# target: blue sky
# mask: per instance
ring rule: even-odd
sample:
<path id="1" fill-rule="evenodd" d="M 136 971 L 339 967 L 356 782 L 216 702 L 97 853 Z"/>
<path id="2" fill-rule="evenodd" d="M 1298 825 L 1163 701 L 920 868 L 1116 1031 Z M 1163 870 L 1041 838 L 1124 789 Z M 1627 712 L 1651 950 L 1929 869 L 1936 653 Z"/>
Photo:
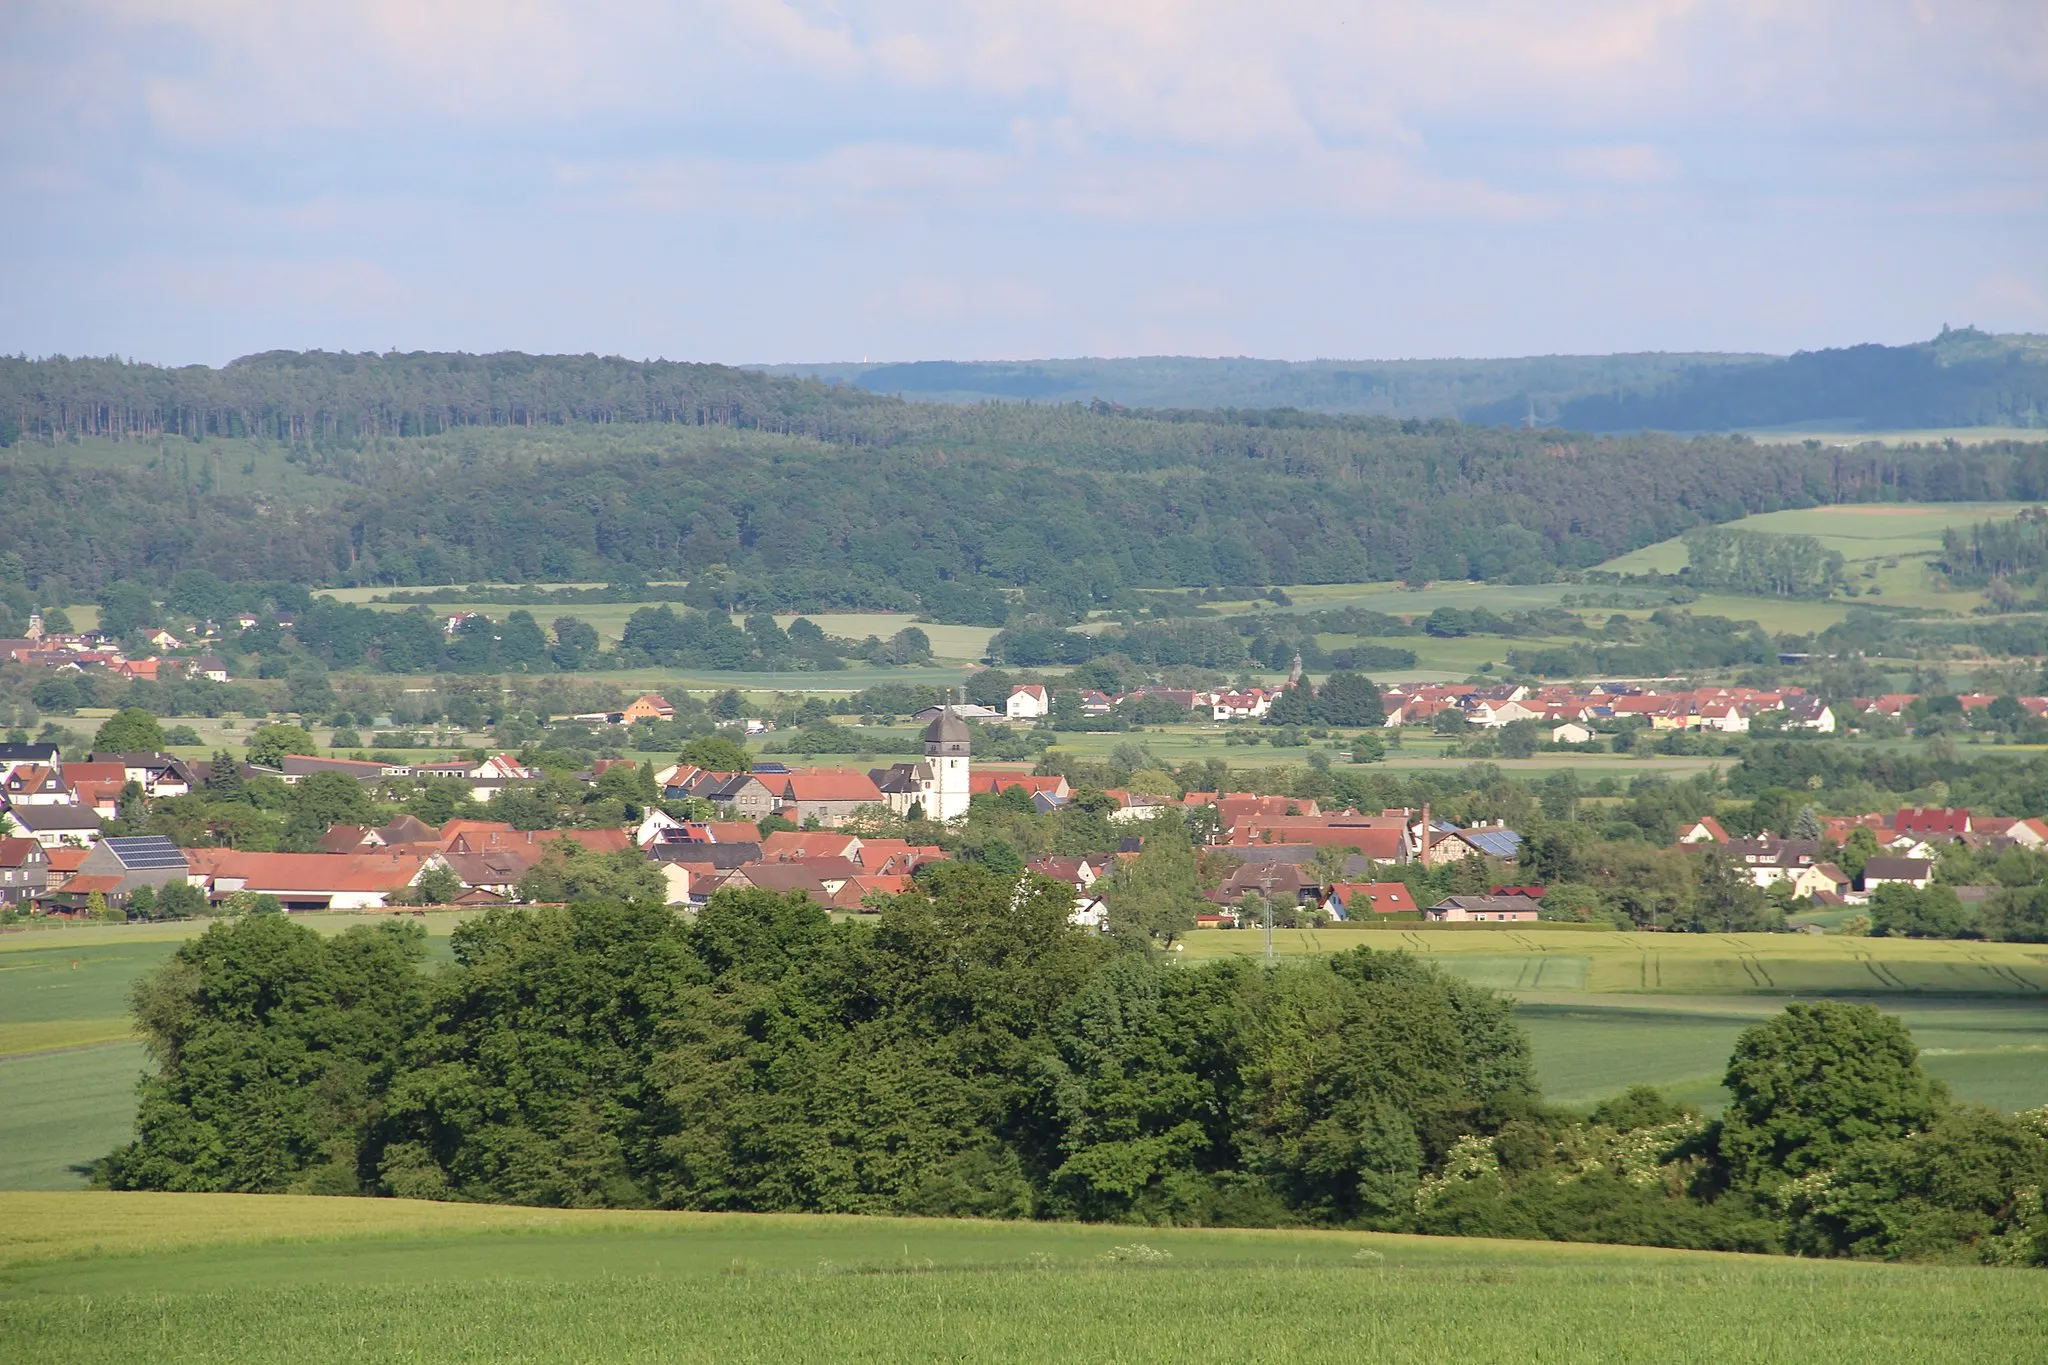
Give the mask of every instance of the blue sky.
<path id="1" fill-rule="evenodd" d="M 1368 358 L 1697 349 L 1778 350 L 1927 337 L 1943 323 L 2048 332 L 2048 3 L 1957 0 L 1434 0 L 1428 3 L 926 0 L 497 0 L 8 0 L 0 20 L 0 350 L 213 363 L 269 347 L 583 351 L 740 362 L 1177 354 Z"/>

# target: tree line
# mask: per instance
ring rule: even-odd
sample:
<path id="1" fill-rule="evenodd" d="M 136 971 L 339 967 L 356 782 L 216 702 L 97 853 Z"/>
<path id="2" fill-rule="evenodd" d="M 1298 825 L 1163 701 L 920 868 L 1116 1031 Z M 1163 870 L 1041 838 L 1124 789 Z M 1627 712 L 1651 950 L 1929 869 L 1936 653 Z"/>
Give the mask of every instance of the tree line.
<path id="1" fill-rule="evenodd" d="M 1359 949 L 1271 969 L 1243 959 L 1176 967 L 1130 942 L 1069 927 L 1070 888 L 957 865 L 935 869 L 868 924 L 834 923 L 806 898 L 722 892 L 691 922 L 652 902 L 581 901 L 555 909 L 493 911 L 456 929 L 451 963 L 423 971 L 424 933 L 398 924 L 325 938 L 278 915 L 251 915 L 189 941 L 133 994 L 149 1056 L 133 1138 L 97 1165 L 97 1182 L 112 1188 L 380 1195 L 563 1206 L 878 1213 L 1256 1226 L 1303 1224 L 1846 1255 L 2047 1263 L 2048 1134 L 2040 1111 L 2012 1118 L 1956 1104 L 1924 1074 L 1907 1031 L 1869 1007 L 1800 1003 L 1741 1035 L 1726 1073 L 1732 1103 L 1715 1122 L 1639 1088 L 1583 1114 L 1544 1104 L 1510 1003 L 1401 953 Z"/>

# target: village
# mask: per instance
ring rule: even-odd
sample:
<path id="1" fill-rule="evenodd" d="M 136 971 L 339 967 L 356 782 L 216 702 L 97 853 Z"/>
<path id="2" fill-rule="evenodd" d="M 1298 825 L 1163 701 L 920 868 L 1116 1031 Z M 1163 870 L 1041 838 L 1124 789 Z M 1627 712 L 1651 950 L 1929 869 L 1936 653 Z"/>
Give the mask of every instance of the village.
<path id="1" fill-rule="evenodd" d="M 1511 924 L 1541 919 L 1545 889 L 1521 874 L 1521 834 L 1499 821 L 1465 828 L 1420 809 L 1326 809 L 1314 799 L 1222 790 L 1081 792 L 1064 776 L 973 764 L 974 726 L 1042 726 L 1054 711 L 1058 684 L 1016 684 L 1003 709 L 949 702 L 921 711 L 923 759 L 864 770 L 791 766 L 765 757 L 740 770 L 715 771 L 684 762 L 646 767 L 660 796 L 614 827 L 526 828 L 510 820 L 460 817 L 433 824 L 406 813 L 381 824 L 335 823 L 320 833 L 316 852 L 255 851 L 121 830 L 124 803 L 180 797 L 218 785 L 220 761 L 155 752 L 66 755 L 56 743 L 0 744 L 0 908 L 13 915 L 111 918 L 274 909 L 290 912 L 478 908 L 533 900 L 535 871 L 549 855 L 629 859 L 654 870 L 667 903 L 689 911 L 728 888 L 802 894 L 835 913 L 867 914 L 910 886 L 919 869 L 950 857 L 942 843 L 883 836 L 877 829 L 957 829 L 982 798 L 1048 816 L 1085 794 L 1120 837 L 1093 853 L 1034 856 L 1024 869 L 1072 888 L 1075 924 L 1101 929 L 1118 868 L 1141 853 L 1151 818 L 1172 809 L 1200 834 L 1210 872 L 1195 926 L 1230 929 L 1279 912 L 1285 924 L 1396 921 Z M 1886 883 L 1925 889 L 1944 847 L 2048 849 L 2048 822 L 1914 807 L 1821 819 L 1820 826 L 1731 838 L 1711 814 L 1671 831 L 1672 847 L 1716 851 L 1755 886 L 1814 908 L 1860 905 Z M 1445 716 L 1484 730 L 1533 722 L 1559 745 L 1591 744 L 1601 723 L 1742 733 L 1765 716 L 1781 728 L 1832 734 L 1835 710 L 1801 689 L 1702 688 L 1663 691 L 1650 684 L 1598 683 L 1586 687 L 1421 685 L 1381 692 L 1385 727 L 1442 727 Z M 477 752 L 466 758 L 415 762 L 284 753 L 274 764 L 237 763 L 233 782 L 345 780 L 388 802 L 442 783 L 484 807 L 543 778 L 513 754 Z M 1280 703 L 1292 681 L 1277 687 L 1206 691 L 1145 686 L 1118 697 L 1081 689 L 1080 706 L 1099 715 L 1140 696 L 1222 722 L 1256 722 Z M 17 659 L 46 667 L 139 668 L 91 637 L 42 639 Z M 572 718 L 619 727 L 669 718 L 675 709 L 651 692 L 616 710 Z M 1417 900 L 1403 868 L 1469 867 L 1458 894 Z M 589 787 L 642 763 L 611 757 L 574 776 Z M 1854 701 L 1855 712 L 1896 716 L 1916 698 L 1896 695 Z M 2048 698 L 2019 699 L 2038 716 Z"/>

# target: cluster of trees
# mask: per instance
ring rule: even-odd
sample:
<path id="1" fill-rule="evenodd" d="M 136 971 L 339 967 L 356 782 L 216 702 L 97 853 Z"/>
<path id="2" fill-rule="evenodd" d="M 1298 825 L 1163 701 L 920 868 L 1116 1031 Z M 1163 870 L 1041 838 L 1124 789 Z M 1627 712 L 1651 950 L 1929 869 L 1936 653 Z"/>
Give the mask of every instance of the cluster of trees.
<path id="1" fill-rule="evenodd" d="M 1509 649 L 1505 661 L 1518 672 L 1556 678 L 1667 676 L 1690 671 L 1775 665 L 1780 645 L 1757 622 L 1696 615 L 1685 609 L 1664 607 L 1639 621 L 1616 612 L 1592 638 L 1580 643 Z"/>
<path id="2" fill-rule="evenodd" d="M 2025 509 L 2012 519 L 1986 520 L 1964 529 L 1950 528 L 1944 531 L 1941 569 L 1953 584 L 1963 587 L 1983 587 L 1996 583 L 2033 585 L 2048 562 L 2048 509 L 2038 506 Z"/>
<path id="3" fill-rule="evenodd" d="M 1814 536 L 1776 534 L 1719 527 L 1699 527 L 1684 536 L 1688 557 L 1687 577 L 1691 587 L 1720 589 L 1743 593 L 1789 597 L 1826 597 L 1841 579 L 1845 557 L 1827 548 Z"/>
<path id="4" fill-rule="evenodd" d="M 735 626 L 724 612 L 677 611 L 666 604 L 639 609 L 627 621 L 614 659 L 619 667 L 658 666 L 760 671 L 839 670 L 849 657 L 880 664 L 902 665 L 929 663 L 933 653 L 928 635 L 916 626 L 907 626 L 885 641 L 872 636 L 862 643 L 829 636 L 814 623 L 800 616 L 785 631 L 768 612 L 748 614 L 742 626 Z"/>
<path id="5" fill-rule="evenodd" d="M 385 1195 L 546 1205 L 1022 1217 L 1254 1226 L 1296 1223 L 1847 1255 L 2048 1263 L 2041 1189 L 2048 1181 L 2048 1133 L 2041 1112 L 2010 1118 L 1953 1104 L 1921 1068 L 1906 1030 L 1868 1007 L 1805 1003 L 1743 1033 L 1728 1065 L 1729 1112 L 1713 1123 L 1641 1089 L 1583 1115 L 1543 1105 L 1510 1003 L 1401 954 L 1361 949 L 1273 969 L 1242 960 L 1182 967 L 1067 924 L 1070 890 L 963 865 L 937 869 L 868 924 L 834 924 L 806 898 L 722 892 L 692 922 L 646 900 L 491 913 L 456 930 L 453 961 L 427 972 L 420 929 L 397 924 L 326 938 L 275 915 L 251 915 L 187 942 L 133 997 L 154 1066 L 143 1080 L 134 1137 L 96 1166 L 108 1188 Z"/>

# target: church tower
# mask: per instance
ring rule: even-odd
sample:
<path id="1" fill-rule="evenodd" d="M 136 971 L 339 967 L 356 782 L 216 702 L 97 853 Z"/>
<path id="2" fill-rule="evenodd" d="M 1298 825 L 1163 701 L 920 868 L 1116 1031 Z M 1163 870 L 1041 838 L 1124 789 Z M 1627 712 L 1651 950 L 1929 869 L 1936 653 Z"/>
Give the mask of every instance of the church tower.
<path id="1" fill-rule="evenodd" d="M 925 763 L 930 772 L 928 795 L 924 803 L 928 817 L 948 822 L 966 813 L 970 801 L 969 759 L 971 738 L 967 725 L 950 709 L 946 709 L 923 732 Z"/>

